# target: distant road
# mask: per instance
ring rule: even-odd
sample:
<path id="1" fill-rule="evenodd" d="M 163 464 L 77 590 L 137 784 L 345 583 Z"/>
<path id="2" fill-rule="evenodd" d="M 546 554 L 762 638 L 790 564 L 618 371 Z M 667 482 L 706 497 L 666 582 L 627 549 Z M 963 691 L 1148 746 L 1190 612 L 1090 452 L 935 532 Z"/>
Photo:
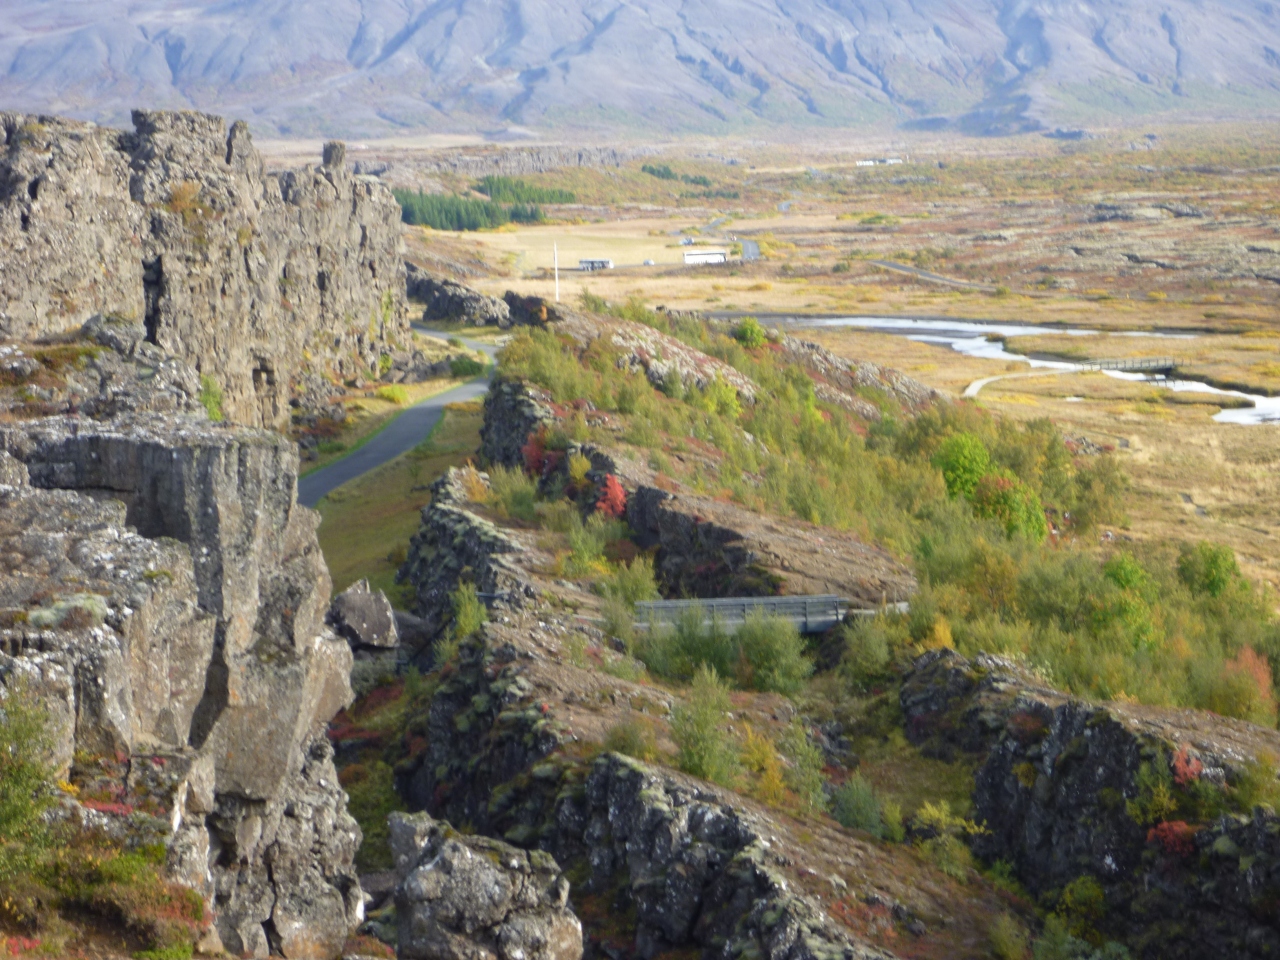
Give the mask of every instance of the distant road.
<path id="1" fill-rule="evenodd" d="M 870 264 L 892 271 L 904 273 L 929 281 L 967 288 L 993 292 L 996 288 L 992 285 L 956 279 L 911 266 L 891 261 L 877 260 L 870 260 Z"/>
<path id="2" fill-rule="evenodd" d="M 760 259 L 760 251 L 758 243 L 756 241 L 743 238 L 739 238 L 742 248 L 742 260 L 747 261 Z"/>
<path id="3" fill-rule="evenodd" d="M 471 381 L 426 399 L 404 411 L 365 444 L 346 456 L 298 480 L 298 501 L 306 506 L 313 507 L 330 492 L 409 451 L 422 442 L 439 421 L 447 404 L 475 399 L 484 395 L 488 388 L 488 377 L 479 377 Z M 496 346 L 462 338 L 468 348 L 481 351 L 493 360 L 497 350 Z M 416 331 L 443 340 L 452 335 L 414 325 Z"/>

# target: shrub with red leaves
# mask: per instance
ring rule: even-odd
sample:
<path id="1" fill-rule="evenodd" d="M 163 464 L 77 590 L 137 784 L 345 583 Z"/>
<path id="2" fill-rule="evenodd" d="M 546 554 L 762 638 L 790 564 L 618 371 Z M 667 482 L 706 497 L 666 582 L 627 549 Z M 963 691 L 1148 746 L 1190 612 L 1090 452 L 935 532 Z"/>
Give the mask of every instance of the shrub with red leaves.
<path id="1" fill-rule="evenodd" d="M 1199 759 L 1190 755 L 1188 747 L 1184 744 L 1173 757 L 1173 774 L 1176 785 L 1183 788 L 1198 780 L 1203 771 L 1203 765 Z"/>
<path id="2" fill-rule="evenodd" d="M 122 802 L 87 799 L 82 802 L 83 806 L 94 811 L 117 816 L 130 816 L 134 811 L 134 806 Z"/>
<path id="3" fill-rule="evenodd" d="M 526 443 L 520 448 L 526 472 L 535 477 L 541 477 L 546 464 L 546 456 L 545 437 L 543 431 L 535 433 L 531 432 L 528 436 Z"/>
<path id="4" fill-rule="evenodd" d="M 596 504 L 596 510 L 612 518 L 621 518 L 625 512 L 626 504 L 626 493 L 616 476 L 608 473 L 605 478 L 601 494 Z"/>
<path id="5" fill-rule="evenodd" d="M 1147 843 L 1158 843 L 1166 854 L 1182 859 L 1189 857 L 1195 850 L 1194 838 L 1196 829 L 1184 821 L 1164 821 L 1149 830 L 1147 839 Z"/>

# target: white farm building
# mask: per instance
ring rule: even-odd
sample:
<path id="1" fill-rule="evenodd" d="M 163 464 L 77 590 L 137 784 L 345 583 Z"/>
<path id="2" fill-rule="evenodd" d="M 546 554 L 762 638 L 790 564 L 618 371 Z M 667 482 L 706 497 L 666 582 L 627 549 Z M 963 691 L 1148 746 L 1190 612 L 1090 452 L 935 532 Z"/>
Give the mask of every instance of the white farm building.
<path id="1" fill-rule="evenodd" d="M 726 263 L 728 256 L 725 250 L 709 250 L 689 250 L 684 252 L 683 256 L 685 265 L 697 265 Z"/>

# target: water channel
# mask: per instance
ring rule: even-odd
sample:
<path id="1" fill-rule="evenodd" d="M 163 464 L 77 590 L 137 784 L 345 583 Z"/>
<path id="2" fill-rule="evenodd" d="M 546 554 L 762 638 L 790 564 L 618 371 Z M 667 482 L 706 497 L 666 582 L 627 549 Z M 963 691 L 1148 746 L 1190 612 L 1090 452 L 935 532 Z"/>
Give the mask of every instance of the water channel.
<path id="1" fill-rule="evenodd" d="M 1030 357 L 1011 351 L 999 338 L 1052 334 L 1085 337 L 1146 337 L 1170 339 L 1194 339 L 1198 335 L 1189 333 L 1131 331 L 1109 332 L 1085 329 L 934 319 L 850 317 L 806 320 L 802 325 L 812 327 L 853 327 L 870 331 L 899 335 L 915 341 L 947 346 L 959 353 L 982 359 L 1024 362 L 1030 367 L 1067 372 L 1086 370 L 1085 365 L 1068 361 Z M 1212 418 L 1217 422 L 1250 425 L 1280 422 L 1280 397 L 1271 397 L 1215 387 L 1200 381 L 1170 378 L 1157 374 L 1108 370 L 1103 374 L 1117 379 L 1146 382 L 1178 392 L 1195 392 L 1250 400 L 1254 406 L 1223 409 Z"/>

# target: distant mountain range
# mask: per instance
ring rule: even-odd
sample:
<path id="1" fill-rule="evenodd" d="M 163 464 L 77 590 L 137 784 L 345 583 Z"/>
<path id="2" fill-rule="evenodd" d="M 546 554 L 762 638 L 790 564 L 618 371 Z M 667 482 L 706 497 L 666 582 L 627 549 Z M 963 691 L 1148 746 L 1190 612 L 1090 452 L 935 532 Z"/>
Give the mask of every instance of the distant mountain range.
<path id="1" fill-rule="evenodd" d="M 945 125 L 985 133 L 1073 126 L 1122 115 L 1252 116 L 1280 111 L 1280 3 L 1267 0 L 4 0 L 0 14 L 0 109 L 40 110 L 120 123 L 134 105 L 194 107 L 248 119 L 259 134 L 372 136 L 407 130 L 463 132 L 511 129 L 661 132 L 748 132 L 781 126 Z"/>

